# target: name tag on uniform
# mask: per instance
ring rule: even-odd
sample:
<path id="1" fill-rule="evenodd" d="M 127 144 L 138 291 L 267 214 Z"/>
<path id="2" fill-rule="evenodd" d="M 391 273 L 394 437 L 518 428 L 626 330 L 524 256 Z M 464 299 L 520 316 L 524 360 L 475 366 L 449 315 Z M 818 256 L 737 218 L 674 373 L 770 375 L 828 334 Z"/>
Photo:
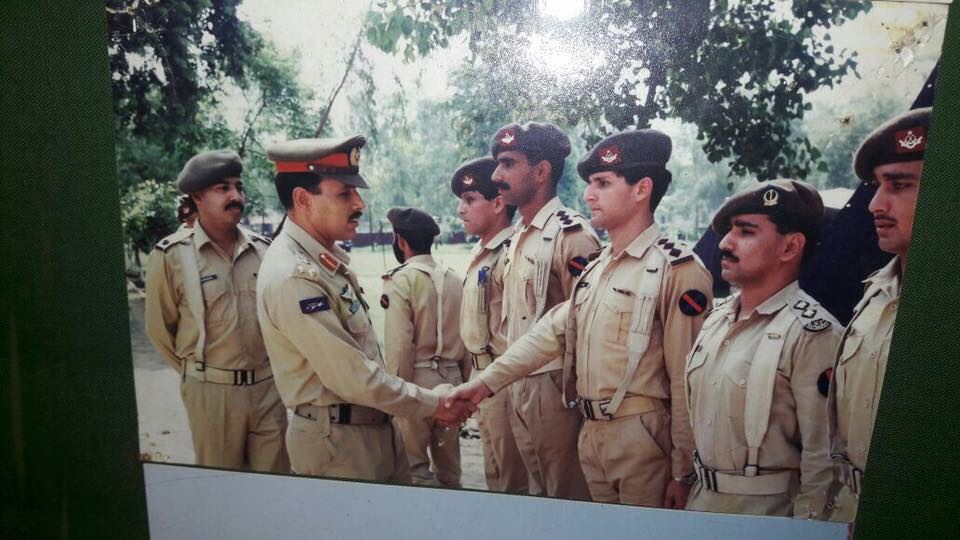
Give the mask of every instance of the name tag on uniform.
<path id="1" fill-rule="evenodd" d="M 313 298 L 306 299 L 299 301 L 300 308 L 302 313 L 307 314 L 328 310 L 330 309 L 329 300 L 325 295 Z"/>
<path id="2" fill-rule="evenodd" d="M 202 284 L 207 282 L 212 281 L 217 279 L 217 274 L 212 274 L 210 275 L 204 276 L 200 278 L 200 283 Z"/>

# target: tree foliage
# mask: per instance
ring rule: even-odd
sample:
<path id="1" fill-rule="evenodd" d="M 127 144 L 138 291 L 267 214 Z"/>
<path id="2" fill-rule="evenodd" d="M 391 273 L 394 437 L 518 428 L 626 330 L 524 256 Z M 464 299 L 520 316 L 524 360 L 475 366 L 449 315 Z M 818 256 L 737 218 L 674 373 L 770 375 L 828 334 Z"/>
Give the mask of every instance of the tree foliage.
<path id="1" fill-rule="evenodd" d="M 811 107 L 808 94 L 825 86 L 831 87 L 856 68 L 855 54 L 833 49 L 828 30 L 869 8 L 870 3 L 851 0 L 738 1 L 734 0 L 645 1 L 589 0 L 582 15 L 566 22 L 543 16 L 536 0 L 423 2 L 384 0 L 368 18 L 368 41 L 385 51 L 402 53 L 408 60 L 425 55 L 464 35 L 473 53 L 469 65 L 459 74 L 457 95 L 461 141 L 471 132 L 486 133 L 506 117 L 547 119 L 568 127 L 583 125 L 587 145 L 616 130 L 646 127 L 655 119 L 672 118 L 697 125 L 697 135 L 710 162 L 725 162 L 733 176 L 750 175 L 763 179 L 784 176 L 803 178 L 821 166 L 821 152 L 793 126 Z"/>

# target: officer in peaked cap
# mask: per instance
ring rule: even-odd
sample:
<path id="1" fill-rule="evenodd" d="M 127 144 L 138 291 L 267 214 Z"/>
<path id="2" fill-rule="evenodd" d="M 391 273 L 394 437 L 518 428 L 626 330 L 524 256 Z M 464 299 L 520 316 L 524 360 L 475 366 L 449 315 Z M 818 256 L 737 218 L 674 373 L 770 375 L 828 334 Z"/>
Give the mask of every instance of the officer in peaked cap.
<path id="1" fill-rule="evenodd" d="M 710 302 L 710 275 L 688 248 L 661 233 L 653 215 L 670 177 L 666 168 L 671 142 L 665 134 L 650 129 L 614 134 L 597 144 L 577 167 L 588 184 L 583 196 L 592 213 L 592 223 L 609 231 L 612 244 L 589 258 L 571 261 L 570 269 L 576 276 L 570 297 L 550 311 L 530 331 L 511 344 L 500 357 L 454 395 L 477 400 L 549 362 L 557 351 L 563 351 L 562 376 L 550 400 L 561 399 L 582 417 L 578 437 L 578 461 L 594 501 L 683 509 L 691 483 L 693 446 L 683 397 L 683 365 Z"/>
<path id="2" fill-rule="evenodd" d="M 585 218 L 563 204 L 557 195 L 557 185 L 562 177 L 566 158 L 571 151 L 569 138 L 555 125 L 530 121 L 525 124 L 511 123 L 499 129 L 490 140 L 491 154 L 498 164 L 492 175 L 505 204 L 518 206 L 520 223 L 511 240 L 504 274 L 503 317 L 509 343 L 513 343 L 530 330 L 549 309 L 568 298 L 577 275 L 582 271 L 588 255 L 599 248 L 599 240 Z M 557 355 L 553 361 L 510 386 L 511 427 L 529 474 L 529 493 L 586 500 L 590 495 L 578 465 L 576 443 L 582 419 L 576 411 L 565 406 L 559 398 L 556 382 L 559 378 L 562 359 Z"/>
<path id="3" fill-rule="evenodd" d="M 432 416 L 455 424 L 472 412 L 462 404 L 440 410 L 440 390 L 427 390 L 397 378 L 386 369 L 368 311 L 368 305 L 354 273 L 349 269 L 349 256 L 334 242 L 354 238 L 365 205 L 356 188 L 368 187 L 359 172 L 360 152 L 365 142 L 363 136 L 333 139 L 303 139 L 280 143 L 267 149 L 268 158 L 276 162 L 275 186 L 288 220 L 267 252 L 257 285 L 258 315 L 283 402 L 294 412 L 286 434 L 292 467 L 295 473 L 375 480 L 407 480 L 409 476 L 403 446 L 390 421 L 390 415 L 420 418 Z"/>
<path id="4" fill-rule="evenodd" d="M 400 265 L 383 275 L 383 292 L 380 302 L 385 311 L 384 336 L 386 366 L 391 373 L 425 388 L 460 384 L 464 379 L 466 354 L 458 331 L 463 279 L 456 272 L 435 260 L 431 253 L 433 240 L 439 233 L 439 227 L 430 215 L 416 208 L 391 208 L 387 215 L 394 231 L 394 252 Z M 459 432 L 427 418 L 398 418 L 396 423 L 401 433 L 414 484 L 459 487 L 461 478 Z"/>
<path id="5" fill-rule="evenodd" d="M 860 179 L 877 185 L 877 190 L 868 207 L 874 219 L 880 250 L 896 255 L 888 264 L 867 278 L 865 294 L 856 307 L 838 350 L 829 400 L 830 451 L 836 468 L 837 494 L 830 502 L 828 510 L 832 520 L 851 522 L 855 519 L 885 372 L 903 276 L 912 235 L 912 229 L 931 120 L 931 108 L 920 108 L 896 116 L 875 129 L 864 141 L 855 155 L 854 170 Z"/>
<path id="6" fill-rule="evenodd" d="M 490 157 L 480 157 L 461 164 L 451 177 L 451 191 L 459 199 L 458 212 L 467 234 L 479 236 L 479 240 L 471 252 L 471 259 L 463 285 L 463 298 L 460 315 L 460 333 L 473 367 L 472 375 L 479 373 L 506 349 L 506 337 L 500 330 L 502 315 L 503 275 L 506 258 L 505 254 L 513 231 L 511 224 L 516 208 L 505 203 L 491 177 L 499 163 Z M 509 423 L 511 411 L 507 392 L 502 392 L 481 403 L 478 415 L 478 424 L 483 446 L 485 479 L 488 489 L 500 492 L 527 493 L 528 473 L 521 457 Z"/>
<path id="7" fill-rule="evenodd" d="M 842 326 L 798 285 L 800 265 L 813 255 L 820 231 L 824 208 L 817 190 L 801 181 L 785 179 L 756 183 L 728 199 L 716 214 L 711 225 L 720 237 L 723 278 L 739 288 L 734 294 L 718 304 L 708 317 L 686 364 L 687 399 L 695 439 L 697 478 L 687 509 L 718 512 L 822 519 L 832 475 L 824 426 L 832 353 L 838 344 Z"/>
<path id="8" fill-rule="evenodd" d="M 187 195 L 184 204 L 198 220 L 190 227 L 184 227 L 161 241 L 148 260 L 145 315 L 147 335 L 167 361 L 182 374 L 181 392 L 190 426 L 197 464 L 216 467 L 243 468 L 271 472 L 290 472 L 285 444 L 286 412 L 276 388 L 257 320 L 254 294 L 258 271 L 270 241 L 239 226 L 245 202 L 241 177 L 243 166 L 238 154 L 228 149 L 202 152 L 189 160 L 178 177 L 178 188 Z"/>

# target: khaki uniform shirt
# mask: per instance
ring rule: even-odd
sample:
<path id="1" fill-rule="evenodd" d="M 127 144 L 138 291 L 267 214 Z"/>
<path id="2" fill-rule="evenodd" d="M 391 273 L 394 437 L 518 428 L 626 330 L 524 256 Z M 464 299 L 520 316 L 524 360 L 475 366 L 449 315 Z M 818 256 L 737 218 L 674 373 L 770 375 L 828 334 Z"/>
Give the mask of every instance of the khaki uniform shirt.
<path id="1" fill-rule="evenodd" d="M 408 265 L 418 263 L 435 269 L 436 263 L 431 255 L 419 255 L 410 258 L 407 262 L 384 276 L 382 303 L 385 313 L 385 332 L 386 364 L 390 372 L 405 380 L 413 381 L 415 362 L 431 360 L 437 353 L 438 335 L 438 308 L 436 287 L 430 275 Z M 442 360 L 459 362 L 462 371 L 466 354 L 459 332 L 459 318 L 462 294 L 462 278 L 448 267 L 444 275 L 443 286 L 442 342 L 439 355 Z"/>
<path id="2" fill-rule="evenodd" d="M 744 422 L 748 376 L 759 346 L 775 316 L 783 309 L 806 311 L 789 325 L 778 362 L 767 432 L 759 449 L 758 464 L 761 471 L 799 470 L 801 483 L 794 505 L 793 516 L 804 517 L 819 513 L 824 506 L 832 476 L 831 464 L 828 453 L 826 421 L 826 394 L 830 368 L 843 326 L 801 289 L 795 281 L 766 300 L 745 318 L 737 319 L 740 303 L 739 293 L 734 295 L 711 312 L 687 364 L 687 382 L 691 418 L 698 454 L 706 467 L 731 474 L 743 474 L 748 452 Z"/>
<path id="3" fill-rule="evenodd" d="M 538 284 L 537 262 L 543 253 L 543 235 L 552 220 L 562 223 L 548 260 L 541 262 L 549 268 L 545 274 L 548 282 L 544 312 L 570 297 L 574 281 L 582 268 L 587 264 L 587 256 L 600 247 L 599 239 L 584 217 L 563 206 L 558 197 L 553 197 L 534 217 L 528 225 L 518 227 L 511 240 L 506 265 L 504 281 L 503 322 L 506 326 L 507 341 L 512 344 L 529 330 L 536 322 L 536 288 Z M 562 369 L 562 358 L 556 358 L 535 372 L 536 373 Z M 577 270 L 571 272 L 571 265 L 575 265 Z"/>
<path id="4" fill-rule="evenodd" d="M 460 333 L 467 351 L 476 354 L 487 352 L 486 347 L 495 357 L 506 350 L 506 337 L 501 330 L 500 323 L 502 319 L 503 285 L 505 254 L 513 229 L 506 227 L 485 244 L 478 242 L 471 252 L 472 259 L 467 271 L 463 286 L 463 299 L 460 314 Z"/>
<path id="5" fill-rule="evenodd" d="M 496 362 L 481 373 L 480 378 L 491 390 L 498 391 L 510 382 L 563 354 L 565 330 L 571 304 L 575 304 L 577 332 L 576 355 L 577 391 L 579 396 L 592 400 L 610 399 L 623 379 L 627 362 L 627 337 L 633 314 L 640 276 L 646 271 L 652 250 L 662 248 L 655 242 L 662 237 L 655 223 L 641 233 L 622 253 L 614 257 L 609 247 L 605 248 L 588 273 L 579 283 L 571 299 L 558 305 L 542 318 L 527 335 L 511 346 Z M 651 339 L 637 371 L 627 389 L 626 396 L 642 396 L 669 401 L 671 410 L 672 474 L 677 477 L 692 473 L 693 437 L 690 428 L 684 395 L 684 361 L 703 322 L 703 315 L 685 315 L 679 307 L 681 296 L 699 290 L 706 298 L 703 308 L 709 305 L 712 286 L 711 275 L 692 253 L 671 243 L 671 249 L 664 250 L 663 277 L 655 311 Z"/>
<path id="6" fill-rule="evenodd" d="M 895 257 L 889 264 L 865 280 L 867 286 L 864 298 L 855 311 L 841 342 L 838 352 L 829 404 L 831 435 L 831 453 L 838 459 L 848 461 L 858 468 L 864 470 L 867 460 L 878 404 L 883 383 L 897 310 L 900 287 L 899 258 Z"/>
<path id="7" fill-rule="evenodd" d="M 286 406 L 290 409 L 302 404 L 325 406 L 340 403 L 348 403 L 372 407 L 397 416 L 426 417 L 435 413 L 439 402 L 438 395 L 392 376 L 386 371 L 377 339 L 356 276 L 348 269 L 349 256 L 338 247 L 328 250 L 292 221 L 288 220 L 266 254 L 257 286 L 258 314 L 278 390 Z"/>
<path id="8" fill-rule="evenodd" d="M 185 358 L 194 356 L 199 336 L 199 324 L 205 324 L 204 359 L 208 366 L 221 369 L 242 370 L 266 368 L 268 360 L 256 315 L 256 281 L 262 258 L 269 244 L 266 238 L 238 227 L 238 238 L 234 253 L 226 254 L 212 241 L 199 222 L 192 228 L 182 228 L 160 242 L 148 260 L 146 280 L 145 329 L 148 336 L 166 361 L 179 371 Z M 188 298 L 184 278 L 184 272 L 198 272 L 202 298 Z M 182 249 L 196 249 L 196 260 L 199 268 L 183 268 Z M 203 302 L 204 321 L 196 321 L 188 302 Z"/>

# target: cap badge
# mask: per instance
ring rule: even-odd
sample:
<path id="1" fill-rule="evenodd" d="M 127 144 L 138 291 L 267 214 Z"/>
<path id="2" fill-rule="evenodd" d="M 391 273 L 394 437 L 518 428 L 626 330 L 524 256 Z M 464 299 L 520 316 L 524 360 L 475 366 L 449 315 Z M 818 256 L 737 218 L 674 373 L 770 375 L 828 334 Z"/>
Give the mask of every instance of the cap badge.
<path id="1" fill-rule="evenodd" d="M 360 157 L 360 147 L 355 147 L 350 150 L 349 160 L 350 166 L 356 167 L 359 165 Z"/>
<path id="2" fill-rule="evenodd" d="M 904 153 L 923 149 L 922 145 L 924 144 L 924 130 L 921 128 L 917 128 L 919 135 L 915 134 L 913 129 L 899 132 L 896 135 L 898 147 L 897 148 L 897 153 Z"/>
<path id="3" fill-rule="evenodd" d="M 609 165 L 617 164 L 622 162 L 621 157 L 621 151 L 619 147 L 615 146 L 610 146 L 600 149 L 599 154 L 600 159 L 604 164 Z"/>
<path id="4" fill-rule="evenodd" d="M 469 186 L 473 184 L 475 179 L 471 176 L 468 175 L 463 177 L 461 181 L 464 186 Z"/>
<path id="5" fill-rule="evenodd" d="M 515 140 L 515 135 L 510 131 L 506 131 L 500 139 L 501 143 L 507 145 L 511 145 Z"/>
<path id="6" fill-rule="evenodd" d="M 771 188 L 764 192 L 762 196 L 763 202 L 763 206 L 777 206 L 779 198 L 779 194 L 776 189 Z"/>

